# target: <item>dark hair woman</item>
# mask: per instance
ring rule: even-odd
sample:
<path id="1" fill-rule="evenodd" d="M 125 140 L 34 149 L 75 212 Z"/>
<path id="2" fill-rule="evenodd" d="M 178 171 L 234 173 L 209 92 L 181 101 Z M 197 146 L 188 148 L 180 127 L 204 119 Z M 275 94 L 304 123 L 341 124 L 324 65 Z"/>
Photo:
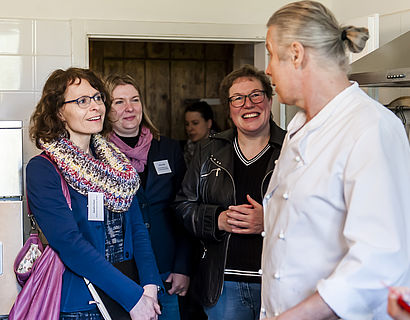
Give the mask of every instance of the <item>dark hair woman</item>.
<path id="1" fill-rule="evenodd" d="M 156 319 L 160 312 L 157 300 L 157 289 L 161 282 L 147 232 L 142 220 L 137 200 L 134 196 L 139 188 L 140 181 L 137 173 L 123 154 L 105 139 L 105 135 L 111 131 L 111 125 L 106 116 L 110 109 L 110 99 L 101 80 L 91 70 L 75 68 L 64 70 L 57 70 L 52 73 L 45 84 L 41 98 L 31 118 L 30 135 L 37 146 L 56 166 L 42 157 L 37 156 L 31 159 L 27 166 L 27 194 L 30 208 L 50 245 L 57 253 L 66 267 L 63 278 L 60 319 L 103 319 L 96 306 L 88 302 L 93 299 L 82 277 L 85 277 L 123 307 L 130 315 L 131 319 Z M 112 265 L 124 263 L 135 259 L 141 281 L 141 286 L 120 272 Z M 71 211 L 63 194 L 60 177 L 55 167 L 57 167 L 67 184 L 71 200 Z M 103 200 L 96 206 L 94 196 Z M 95 211 L 95 216 L 90 214 L 90 210 Z"/>
<path id="2" fill-rule="evenodd" d="M 197 142 L 208 137 L 210 134 L 218 132 L 219 128 L 214 120 L 214 115 L 211 106 L 207 102 L 203 101 L 197 101 L 187 106 L 184 113 L 185 119 L 185 128 L 188 138 L 188 139 L 184 144 L 184 158 L 187 165 L 191 162 L 195 148 Z"/>

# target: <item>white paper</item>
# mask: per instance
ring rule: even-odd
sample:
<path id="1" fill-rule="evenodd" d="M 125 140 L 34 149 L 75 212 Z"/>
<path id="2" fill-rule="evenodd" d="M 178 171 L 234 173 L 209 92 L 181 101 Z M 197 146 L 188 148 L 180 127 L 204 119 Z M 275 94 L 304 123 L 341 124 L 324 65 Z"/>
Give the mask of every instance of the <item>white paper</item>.
<path id="1" fill-rule="evenodd" d="M 169 164 L 168 160 L 162 160 L 158 161 L 154 161 L 153 163 L 155 167 L 157 174 L 160 175 L 172 172 L 170 167 Z"/>
<path id="2" fill-rule="evenodd" d="M 103 193 L 93 192 L 89 192 L 88 195 L 88 220 L 91 221 L 104 221 L 104 195 Z"/>

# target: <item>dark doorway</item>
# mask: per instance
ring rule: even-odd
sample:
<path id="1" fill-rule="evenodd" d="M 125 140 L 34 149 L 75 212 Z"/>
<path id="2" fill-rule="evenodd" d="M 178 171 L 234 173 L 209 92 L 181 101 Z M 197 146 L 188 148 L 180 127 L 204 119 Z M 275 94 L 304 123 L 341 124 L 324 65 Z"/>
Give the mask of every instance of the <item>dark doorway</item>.
<path id="1" fill-rule="evenodd" d="M 186 104 L 196 99 L 206 99 L 212 106 L 217 124 L 222 129 L 229 128 L 228 113 L 219 103 L 218 96 L 219 84 L 225 75 L 233 70 L 235 52 L 251 51 L 252 45 L 246 44 L 207 43 L 155 42 L 127 41 L 113 41 L 90 39 L 89 43 L 90 53 L 90 68 L 105 76 L 113 72 L 127 73 L 134 77 L 141 85 L 146 106 L 154 123 L 160 130 L 162 134 L 180 140 L 185 139 L 184 120 L 184 111 Z M 238 46 L 242 47 L 239 51 Z"/>

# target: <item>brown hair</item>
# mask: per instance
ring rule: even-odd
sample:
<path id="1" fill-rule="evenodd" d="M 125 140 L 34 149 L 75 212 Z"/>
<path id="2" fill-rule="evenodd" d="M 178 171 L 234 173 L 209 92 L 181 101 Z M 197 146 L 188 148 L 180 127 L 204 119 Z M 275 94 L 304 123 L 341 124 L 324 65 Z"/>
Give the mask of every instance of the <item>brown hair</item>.
<path id="1" fill-rule="evenodd" d="M 41 149 L 39 141 L 40 139 L 44 142 L 50 142 L 62 136 L 69 137 L 69 132 L 66 130 L 65 123 L 59 116 L 59 110 L 63 107 L 65 99 L 65 95 L 67 88 L 78 80 L 80 84 L 83 79 L 89 82 L 92 87 L 105 95 L 106 99 L 105 105 L 106 109 L 106 115 L 110 112 L 111 101 L 109 96 L 101 79 L 92 71 L 88 69 L 74 68 L 70 68 L 66 70 L 59 69 L 54 71 L 49 77 L 46 82 L 43 89 L 42 95 L 30 119 L 30 127 L 29 131 L 30 137 L 39 149 Z M 107 116 L 104 119 L 103 128 L 100 133 L 104 135 L 108 134 L 112 129 L 111 124 Z"/>
<path id="2" fill-rule="evenodd" d="M 141 124 L 149 129 L 153 135 L 154 138 L 158 140 L 160 139 L 160 132 L 153 123 L 145 107 L 143 98 L 141 90 L 139 85 L 135 79 L 129 75 L 115 74 L 110 74 L 105 80 L 106 87 L 109 92 L 111 96 L 114 90 L 117 86 L 122 85 L 130 84 L 138 91 L 142 107 L 142 117 Z"/>
<path id="3" fill-rule="evenodd" d="M 250 65 L 245 65 L 240 68 L 229 73 L 222 81 L 219 88 L 219 94 L 222 105 L 229 108 L 229 91 L 235 81 L 239 78 L 253 78 L 259 80 L 261 83 L 265 92 L 267 98 L 272 100 L 273 93 L 273 89 L 271 85 L 271 82 L 268 76 L 262 71 L 257 70 L 256 68 Z"/>
<path id="4" fill-rule="evenodd" d="M 300 1 L 287 4 L 273 14 L 268 21 L 267 27 L 275 26 L 276 30 L 276 35 L 279 49 L 288 47 L 294 41 L 298 41 L 305 47 L 314 49 L 318 54 L 326 59 L 330 59 L 336 63 L 340 68 L 346 72 L 349 70 L 349 62 L 346 53 L 346 48 L 355 53 L 362 51 L 369 37 L 368 29 L 364 28 L 358 28 L 351 26 L 341 27 L 330 10 L 320 3 L 315 1 Z M 279 50 L 279 58 L 284 60 L 283 51 Z"/>

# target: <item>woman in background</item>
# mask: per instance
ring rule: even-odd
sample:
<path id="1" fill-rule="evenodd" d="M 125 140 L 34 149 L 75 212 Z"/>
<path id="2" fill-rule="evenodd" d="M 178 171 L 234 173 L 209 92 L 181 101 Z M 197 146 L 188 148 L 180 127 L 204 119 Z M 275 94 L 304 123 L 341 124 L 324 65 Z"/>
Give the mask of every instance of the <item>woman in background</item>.
<path id="1" fill-rule="evenodd" d="M 160 135 L 148 116 L 140 88 L 134 79 L 127 75 L 110 75 L 106 80 L 107 88 L 112 98 L 112 107 L 109 116 L 112 121 L 113 131 L 109 138 L 130 160 L 132 165 L 138 172 L 141 178 L 141 186 L 138 191 L 137 195 L 146 227 L 150 235 L 153 248 L 159 270 L 168 292 L 159 298 L 162 306 L 162 314 L 159 319 L 179 319 L 178 295 L 185 296 L 189 285 L 190 242 L 184 238 L 183 229 L 179 230 L 170 207 L 182 180 L 186 169 L 182 153 L 178 142 Z"/>
<path id="2" fill-rule="evenodd" d="M 185 110 L 185 127 L 188 138 L 184 146 L 184 158 L 187 165 L 188 166 L 192 159 L 195 150 L 195 146 L 197 142 L 208 137 L 211 133 L 215 133 L 219 131 L 219 129 L 214 120 L 213 112 L 211 106 L 207 103 L 203 101 L 199 101 L 187 106 Z"/>
<path id="3" fill-rule="evenodd" d="M 41 98 L 31 118 L 30 134 L 37 147 L 55 164 L 67 183 L 71 199 L 71 210 L 63 194 L 60 176 L 51 162 L 39 156 L 32 158 L 28 164 L 26 173 L 28 202 L 31 210 L 50 245 L 57 253 L 66 267 L 63 277 L 60 319 L 103 319 L 96 306 L 88 302 L 93 300 L 83 278 L 85 277 L 116 301 L 130 314 L 131 319 L 156 319 L 160 313 L 157 301 L 157 287 L 161 282 L 147 232 L 143 223 L 137 200 L 133 198 L 138 189 L 140 181 L 137 174 L 125 156 L 110 144 L 103 136 L 110 132 L 111 126 L 105 115 L 110 109 L 110 100 L 102 82 L 91 70 L 70 68 L 65 71 L 57 70 L 52 73 L 45 84 Z M 136 262 L 142 287 L 116 269 L 113 265 L 128 263 L 133 258 Z M 95 207 L 96 219 L 92 219 L 87 208 L 91 205 L 91 192 L 103 194 L 103 202 L 99 208 Z"/>

